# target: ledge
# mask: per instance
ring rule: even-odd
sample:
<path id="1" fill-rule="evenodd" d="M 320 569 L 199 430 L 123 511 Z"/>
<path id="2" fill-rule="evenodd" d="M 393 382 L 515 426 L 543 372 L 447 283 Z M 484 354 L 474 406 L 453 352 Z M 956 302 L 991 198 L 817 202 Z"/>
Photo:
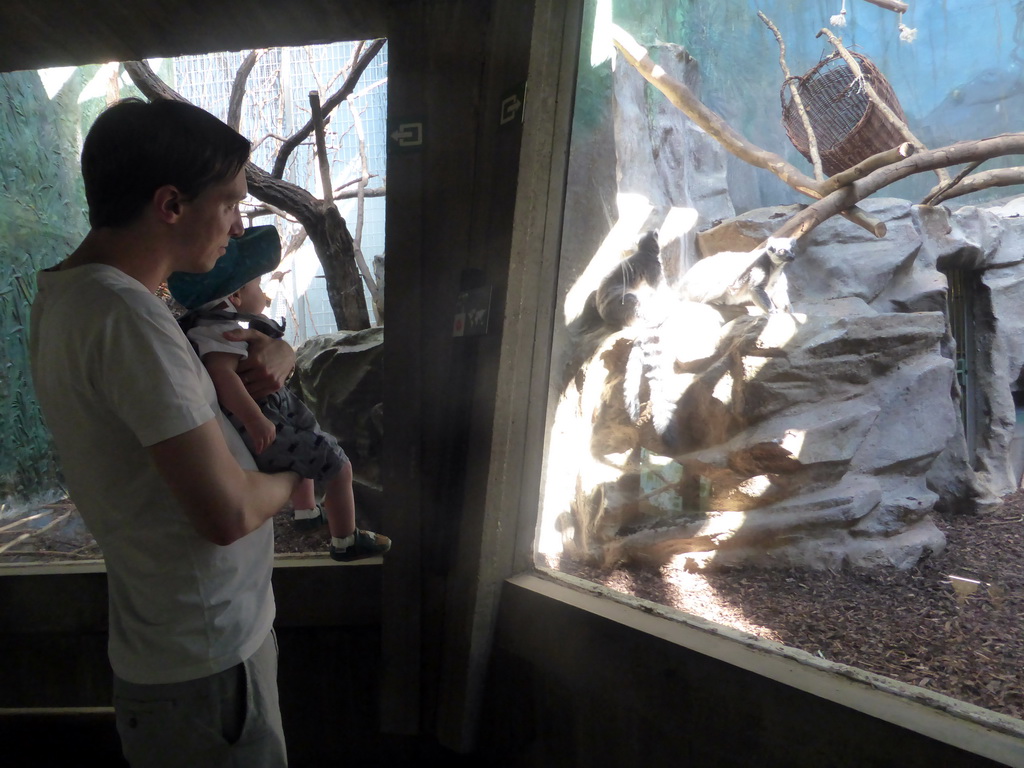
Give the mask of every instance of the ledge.
<path id="1" fill-rule="evenodd" d="M 13 564 L 0 568 L 0 626 L 5 634 L 106 632 L 108 619 L 106 572 L 102 560 L 88 563 L 51 564 Z M 273 579 L 277 608 L 276 627 L 331 626 L 365 626 L 380 624 L 382 559 L 378 557 L 352 563 L 338 563 L 322 556 L 281 556 L 275 558 Z"/>

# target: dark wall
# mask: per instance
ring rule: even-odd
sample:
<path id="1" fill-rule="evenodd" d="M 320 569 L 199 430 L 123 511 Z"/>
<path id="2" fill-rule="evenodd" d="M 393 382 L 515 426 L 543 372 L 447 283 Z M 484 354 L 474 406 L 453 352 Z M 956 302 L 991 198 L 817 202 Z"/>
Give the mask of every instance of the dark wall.
<path id="1" fill-rule="evenodd" d="M 997 763 L 699 653 L 580 608 L 544 597 L 514 584 L 505 585 L 491 668 L 480 756 L 490 765 L 512 768 L 588 766 L 713 766 L 717 768 L 934 768 L 994 768 Z"/>
<path id="2" fill-rule="evenodd" d="M 93 765 L 121 765 L 111 706 L 111 673 L 107 656 L 107 606 L 106 575 L 99 566 L 85 568 L 57 567 L 44 574 L 28 568 L 0 574 L 0 715 L 0 741 L 15 767 L 56 764 L 52 738 L 71 745 L 75 755 L 89 755 Z M 341 723 L 350 734 L 359 734 L 345 750 L 350 760 L 372 762 L 406 746 L 381 734 L 378 728 L 380 648 L 380 566 L 278 565 L 273 576 L 278 606 L 279 684 L 282 710 L 292 766 L 319 765 L 334 752 Z"/>
<path id="3" fill-rule="evenodd" d="M 404 6 L 389 28 L 389 124 L 422 120 L 425 135 L 423 151 L 390 151 L 388 160 L 387 237 L 387 341 L 385 359 L 385 451 L 384 474 L 388 532 L 397 541 L 385 573 L 385 656 L 388 660 L 386 694 L 395 703 L 386 719 L 389 727 L 403 731 L 434 728 L 446 625 L 460 620 L 462 590 L 470 586 L 453 578 L 459 562 L 472 562 L 484 502 L 515 199 L 522 123 L 500 126 L 501 101 L 506 92 L 527 80 L 532 3 L 504 1 L 491 3 L 431 2 Z M 491 292 L 488 333 L 470 337 L 452 336 L 459 293 L 476 288 Z"/>

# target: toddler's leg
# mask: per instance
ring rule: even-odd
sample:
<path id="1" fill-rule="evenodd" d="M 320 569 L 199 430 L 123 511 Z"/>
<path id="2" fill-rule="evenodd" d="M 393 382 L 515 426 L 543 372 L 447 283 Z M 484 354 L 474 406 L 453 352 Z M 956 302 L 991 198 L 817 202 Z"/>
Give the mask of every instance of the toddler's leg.
<path id="1" fill-rule="evenodd" d="M 313 529 L 320 524 L 320 511 L 316 508 L 314 481 L 310 478 L 303 478 L 295 488 L 291 497 L 294 517 L 297 527 Z"/>
<path id="2" fill-rule="evenodd" d="M 350 461 L 344 461 L 340 470 L 327 484 L 324 506 L 330 532 L 333 538 L 344 538 L 352 534 L 355 528 L 355 509 L 352 485 L 352 467 Z"/>
<path id="3" fill-rule="evenodd" d="M 349 561 L 383 554 L 390 549 L 391 541 L 385 536 L 356 528 L 351 463 L 346 460 L 341 469 L 328 483 L 324 506 L 331 535 L 330 555 L 334 560 Z"/>
<path id="4" fill-rule="evenodd" d="M 314 481 L 310 478 L 303 478 L 296 486 L 292 493 L 291 500 L 294 509 L 312 509 L 316 507 L 315 496 Z"/>

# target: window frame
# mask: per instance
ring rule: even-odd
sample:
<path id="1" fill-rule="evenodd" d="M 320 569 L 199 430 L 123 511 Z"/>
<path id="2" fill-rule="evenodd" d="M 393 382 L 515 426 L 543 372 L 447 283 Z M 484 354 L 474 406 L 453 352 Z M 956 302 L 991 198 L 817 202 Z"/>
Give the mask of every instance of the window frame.
<path id="1" fill-rule="evenodd" d="M 617 592 L 535 564 L 534 558 L 547 440 L 556 398 L 549 396 L 550 359 L 553 346 L 557 280 L 583 12 L 586 0 L 537 0 L 535 11 L 527 101 L 501 357 L 478 584 L 467 646 L 448 648 L 449 663 L 458 660 L 470 665 L 455 718 L 442 719 L 442 742 L 465 748 L 479 709 L 485 661 L 489 656 L 502 586 L 583 610 L 678 646 L 682 652 L 697 652 L 984 757 L 1010 764 L 1024 765 L 1024 721 L 849 666 L 832 662 L 781 644 L 759 639 L 689 614 Z"/>

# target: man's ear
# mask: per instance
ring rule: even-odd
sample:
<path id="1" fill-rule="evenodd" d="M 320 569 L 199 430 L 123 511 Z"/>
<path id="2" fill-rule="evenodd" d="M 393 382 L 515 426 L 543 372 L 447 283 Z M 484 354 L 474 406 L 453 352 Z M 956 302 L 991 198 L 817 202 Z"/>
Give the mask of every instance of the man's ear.
<path id="1" fill-rule="evenodd" d="M 153 194 L 153 208 L 160 220 L 169 223 L 175 223 L 182 214 L 184 198 L 178 188 L 172 185 L 165 185 L 158 188 Z"/>

